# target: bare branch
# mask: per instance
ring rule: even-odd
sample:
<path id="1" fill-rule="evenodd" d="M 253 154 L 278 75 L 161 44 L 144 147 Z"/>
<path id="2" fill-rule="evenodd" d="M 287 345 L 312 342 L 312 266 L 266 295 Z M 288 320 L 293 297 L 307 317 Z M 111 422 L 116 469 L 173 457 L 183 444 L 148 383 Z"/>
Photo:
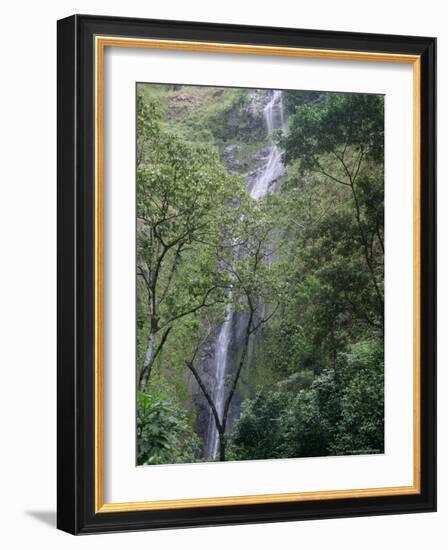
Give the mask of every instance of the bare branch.
<path id="1" fill-rule="evenodd" d="M 317 158 L 313 157 L 313 161 L 316 165 L 321 173 L 330 179 L 340 184 L 347 186 L 350 184 L 346 182 L 337 178 L 329 173 L 325 171 L 318 161 Z"/>
<path id="2" fill-rule="evenodd" d="M 161 328 L 163 328 L 168 325 L 177 320 L 190 314 L 194 313 L 202 308 L 209 307 L 222 303 L 225 303 L 221 300 L 217 300 L 211 303 L 207 303 L 207 299 L 212 292 L 220 287 L 216 285 L 208 289 L 201 302 L 195 306 L 173 317 L 164 323 Z"/>
<path id="3" fill-rule="evenodd" d="M 184 361 L 187 367 L 193 375 L 197 382 L 200 388 L 212 411 L 217 428 L 220 433 L 223 429 L 215 404 L 209 393 L 198 372 L 191 361 Z"/>
<path id="4" fill-rule="evenodd" d="M 280 305 L 279 301 L 276 305 L 275 309 L 265 318 L 261 320 L 258 324 L 251 329 L 250 334 L 251 334 L 257 331 L 260 327 L 261 326 L 266 323 L 274 316 L 278 309 Z"/>
<path id="5" fill-rule="evenodd" d="M 172 328 L 172 326 L 169 326 L 165 331 L 162 336 L 161 340 L 154 353 L 152 361 L 152 364 L 154 364 L 156 358 L 161 351 L 163 347 Z"/>

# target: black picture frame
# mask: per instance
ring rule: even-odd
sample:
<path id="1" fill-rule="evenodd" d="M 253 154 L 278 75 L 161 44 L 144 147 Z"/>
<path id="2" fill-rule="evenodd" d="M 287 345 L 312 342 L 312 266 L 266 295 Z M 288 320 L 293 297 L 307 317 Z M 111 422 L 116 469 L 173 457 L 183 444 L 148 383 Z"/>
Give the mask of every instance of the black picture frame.
<path id="1" fill-rule="evenodd" d="M 58 274 L 58 416 L 57 527 L 72 534 L 200 526 L 223 525 L 436 511 L 436 171 L 436 42 L 435 38 L 260 27 L 78 15 L 58 21 Z M 95 408 L 94 345 L 95 302 L 94 267 L 95 197 L 94 42 L 96 35 L 236 44 L 397 54 L 419 56 L 421 63 L 421 165 L 420 183 L 421 249 L 421 307 L 420 324 L 421 346 L 420 440 L 421 482 L 419 494 L 377 496 L 320 500 L 152 510 L 118 511 L 97 513 L 95 509 Z"/>

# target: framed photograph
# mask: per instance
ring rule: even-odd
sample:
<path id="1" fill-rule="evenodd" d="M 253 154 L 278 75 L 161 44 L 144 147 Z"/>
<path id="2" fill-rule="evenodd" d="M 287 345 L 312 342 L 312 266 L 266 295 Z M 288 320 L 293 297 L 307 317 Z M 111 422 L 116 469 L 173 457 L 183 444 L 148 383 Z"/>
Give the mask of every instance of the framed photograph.
<path id="1" fill-rule="evenodd" d="M 426 38 L 75 15 L 58 22 L 58 528 L 74 534 L 434 511 L 436 507 L 435 278 L 435 38 Z"/>

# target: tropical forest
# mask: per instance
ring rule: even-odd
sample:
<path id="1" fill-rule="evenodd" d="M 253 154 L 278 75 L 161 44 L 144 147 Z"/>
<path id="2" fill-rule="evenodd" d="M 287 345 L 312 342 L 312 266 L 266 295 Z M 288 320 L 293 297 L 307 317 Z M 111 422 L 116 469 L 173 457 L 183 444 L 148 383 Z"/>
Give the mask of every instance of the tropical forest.
<path id="1" fill-rule="evenodd" d="M 137 211 L 136 322 L 136 375 L 137 465 L 294 458 L 384 453 L 384 97 L 380 95 L 317 91 L 279 90 L 139 83 L 136 92 L 136 207 Z"/>

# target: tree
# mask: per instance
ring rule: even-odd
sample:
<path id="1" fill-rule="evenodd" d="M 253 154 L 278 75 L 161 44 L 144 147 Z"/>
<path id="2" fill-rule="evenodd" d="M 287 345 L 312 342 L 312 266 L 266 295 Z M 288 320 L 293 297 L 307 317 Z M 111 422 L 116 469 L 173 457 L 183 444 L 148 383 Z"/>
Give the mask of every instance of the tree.
<path id="1" fill-rule="evenodd" d="M 139 385 L 142 392 L 147 385 L 152 366 L 162 351 L 175 323 L 181 320 L 191 319 L 191 357 L 184 362 L 197 381 L 213 412 L 220 439 L 220 458 L 225 461 L 225 442 L 228 413 L 247 355 L 250 338 L 276 311 L 268 311 L 268 286 L 272 291 L 274 270 L 268 269 L 272 253 L 273 208 L 269 201 L 258 204 L 246 192 L 242 180 L 228 175 L 216 155 L 208 148 L 187 143 L 164 131 L 157 106 L 138 97 L 137 179 L 138 251 L 138 273 L 140 280 L 140 296 L 144 295 L 143 315 L 139 317 L 142 327 L 148 318 L 148 335 L 144 360 L 139 379 Z M 222 414 L 217 412 L 210 388 L 206 388 L 195 365 L 207 339 L 223 320 L 227 304 L 246 315 L 246 330 L 235 376 L 230 385 Z"/>
<path id="2" fill-rule="evenodd" d="M 270 388 L 260 389 L 252 399 L 247 399 L 243 404 L 240 417 L 231 440 L 231 454 L 234 459 L 263 459 L 280 457 L 285 458 L 353 454 L 374 452 L 379 453 L 384 451 L 384 378 L 382 348 L 375 338 L 359 342 L 351 346 L 348 352 L 340 355 L 336 369 L 326 368 L 310 383 L 291 378 Z"/>
<path id="3" fill-rule="evenodd" d="M 383 205 L 383 101 L 380 97 L 318 92 L 284 92 L 284 102 L 289 115 L 289 134 L 280 138 L 288 168 L 275 193 L 255 202 L 245 190 L 245 180 L 229 175 L 210 144 L 219 149 L 230 169 L 255 175 L 264 159 L 265 133 L 263 126 L 251 128 L 249 114 L 263 102 L 257 94 L 253 103 L 249 91 L 219 89 L 215 92 L 192 88 L 166 89 L 159 87 L 138 97 L 137 176 L 137 324 L 139 384 L 138 403 L 138 450 L 140 463 L 163 463 L 202 460 L 194 434 L 208 430 L 209 410 L 219 442 L 219 460 L 260 459 L 347 454 L 358 451 L 379 452 L 383 449 L 383 266 L 384 250 Z M 232 326 L 227 374 L 218 398 L 212 380 L 217 337 L 226 326 Z M 226 154 L 230 146 L 237 149 L 235 158 Z M 240 419 L 233 415 L 241 401 Z"/>
<path id="4" fill-rule="evenodd" d="M 148 464 L 161 464 L 191 461 L 197 457 L 199 448 L 199 440 L 188 421 L 186 416 L 179 406 L 164 396 L 153 391 L 138 392 L 137 409 L 137 457 L 139 465 Z"/>
<path id="5" fill-rule="evenodd" d="M 363 453 L 370 452 L 384 452 L 384 368 L 383 347 L 378 339 L 371 338 L 352 345 L 347 353 L 341 354 L 339 366 L 341 381 L 340 404 L 340 411 L 339 420 L 331 444 L 331 454 Z"/>
<path id="6" fill-rule="evenodd" d="M 383 173 L 382 144 L 383 98 L 337 94 L 324 94 L 314 98 L 297 97 L 288 104 L 295 113 L 290 119 L 288 135 L 282 139 L 288 164 L 288 176 L 279 194 L 289 207 L 288 220 L 277 232 L 276 239 L 286 244 L 282 250 L 287 286 L 276 316 L 267 326 L 256 357 L 256 370 L 260 372 L 257 389 L 243 401 L 240 418 L 230 441 L 230 452 L 233 459 L 262 459 L 276 457 L 322 456 L 363 452 L 382 452 L 384 436 L 383 289 L 384 234 L 383 229 Z"/>
<path id="7" fill-rule="evenodd" d="M 383 205 L 382 198 L 383 174 L 381 168 L 384 149 L 384 132 L 383 123 L 384 101 L 382 96 L 363 94 L 327 94 L 324 100 L 316 104 L 305 104 L 291 117 L 288 134 L 284 140 L 287 162 L 299 159 L 302 172 L 319 173 L 332 182 L 347 187 L 351 192 L 353 207 L 357 228 L 357 237 L 377 300 L 377 312 L 384 321 L 384 300 L 382 284 L 382 257 L 376 250 L 379 246 L 384 254 L 383 235 Z"/>
<path id="8" fill-rule="evenodd" d="M 285 411 L 285 392 L 263 389 L 258 391 L 254 397 L 243 401 L 240 418 L 237 424 L 230 443 L 230 451 L 233 458 L 237 460 L 248 460 L 282 458 L 288 458 L 283 455 L 283 445 L 285 433 L 284 427 Z"/>
<path id="9" fill-rule="evenodd" d="M 229 204 L 244 190 L 239 178 L 227 174 L 216 153 L 205 147 L 185 143 L 163 129 L 160 120 L 160 112 L 152 101 L 147 103 L 139 95 L 138 102 L 137 168 L 137 210 L 138 226 L 137 249 L 138 262 L 137 271 L 147 306 L 148 332 L 145 356 L 139 378 L 139 386 L 142 390 L 146 387 L 153 363 L 161 352 L 175 322 L 202 309 L 223 301 L 225 295 L 212 253 L 220 239 L 221 227 L 229 221 Z M 181 280 L 174 275 L 180 270 L 183 259 L 188 254 L 197 256 L 197 266 Z"/>
<path id="10" fill-rule="evenodd" d="M 211 388 L 207 388 L 195 363 L 202 349 L 216 327 L 216 323 L 209 322 L 205 337 L 196 341 L 190 358 L 184 362 L 196 380 L 210 406 L 219 438 L 220 461 L 226 461 L 227 426 L 229 410 L 243 370 L 247 364 L 247 357 L 251 339 L 258 330 L 273 317 L 277 310 L 283 289 L 280 264 L 273 268 L 271 264 L 271 257 L 276 252 L 273 247 L 273 232 L 277 229 L 275 213 L 278 202 L 274 197 L 258 202 L 246 195 L 234 208 L 233 218 L 239 221 L 236 225 L 227 225 L 223 234 L 223 239 L 218 245 L 217 250 L 221 275 L 227 282 L 228 292 L 228 302 L 233 312 L 242 312 L 245 316 L 245 325 L 243 339 L 234 375 L 230 378 L 222 412 L 217 409 Z"/>
<path id="11" fill-rule="evenodd" d="M 322 99 L 325 94 L 324 92 L 314 91 L 309 91 L 289 90 L 283 92 L 284 102 L 286 108 L 288 112 L 294 114 L 298 108 L 308 103 L 314 103 Z"/>

